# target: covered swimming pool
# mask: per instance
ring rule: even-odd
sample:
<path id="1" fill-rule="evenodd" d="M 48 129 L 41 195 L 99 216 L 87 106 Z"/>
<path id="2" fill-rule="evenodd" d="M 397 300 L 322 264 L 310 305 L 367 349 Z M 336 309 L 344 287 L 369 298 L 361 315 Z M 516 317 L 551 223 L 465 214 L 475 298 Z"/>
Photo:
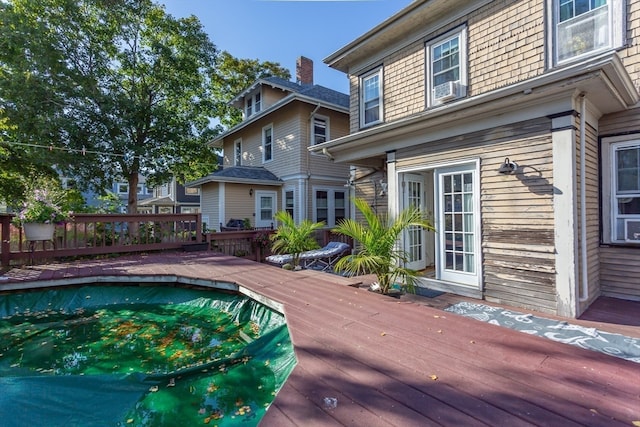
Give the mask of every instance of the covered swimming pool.
<path id="1" fill-rule="evenodd" d="M 2 426 L 46 425 L 83 426 L 124 426 L 257 425 L 296 364 L 296 360 L 284 316 L 275 303 L 228 284 L 212 289 L 176 284 L 143 283 L 86 284 L 0 294 L 0 405 L 12 415 L 2 420 Z"/>

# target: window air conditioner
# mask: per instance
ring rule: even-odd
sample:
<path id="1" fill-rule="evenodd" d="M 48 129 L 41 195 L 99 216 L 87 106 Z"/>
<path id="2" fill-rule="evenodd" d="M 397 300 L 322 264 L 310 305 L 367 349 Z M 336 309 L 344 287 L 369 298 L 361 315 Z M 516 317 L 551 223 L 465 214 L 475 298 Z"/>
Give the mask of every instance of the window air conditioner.
<path id="1" fill-rule="evenodd" d="M 438 85 L 433 88 L 433 97 L 434 101 L 444 102 L 453 99 L 457 96 L 457 82 L 452 81 L 448 81 L 448 82 Z"/>
<path id="2" fill-rule="evenodd" d="M 624 219 L 625 231 L 625 241 L 629 242 L 633 242 L 640 243 L 640 219 Z"/>

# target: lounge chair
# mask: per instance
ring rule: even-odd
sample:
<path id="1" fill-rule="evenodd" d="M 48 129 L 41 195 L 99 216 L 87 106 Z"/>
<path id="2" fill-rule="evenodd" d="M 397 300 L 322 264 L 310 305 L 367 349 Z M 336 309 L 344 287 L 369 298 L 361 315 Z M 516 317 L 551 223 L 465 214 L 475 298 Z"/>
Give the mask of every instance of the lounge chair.
<path id="1" fill-rule="evenodd" d="M 323 271 L 332 270 L 335 264 L 340 258 L 348 253 L 351 248 L 348 244 L 340 242 L 332 241 L 322 248 L 308 251 L 300 253 L 299 258 L 300 266 L 306 269 L 314 268 Z M 280 254 L 266 257 L 266 261 L 272 264 L 281 266 L 285 264 L 293 262 L 293 254 Z"/>

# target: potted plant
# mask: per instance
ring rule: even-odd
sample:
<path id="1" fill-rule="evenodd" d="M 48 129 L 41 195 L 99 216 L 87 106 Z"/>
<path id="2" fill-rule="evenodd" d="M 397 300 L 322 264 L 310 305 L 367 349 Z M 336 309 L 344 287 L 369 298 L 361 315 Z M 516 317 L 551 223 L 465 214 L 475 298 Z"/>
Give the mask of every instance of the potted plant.
<path id="1" fill-rule="evenodd" d="M 63 205 L 66 196 L 63 191 L 59 186 L 55 186 L 51 181 L 43 180 L 38 180 L 35 184 L 28 188 L 25 199 L 18 213 L 14 218 L 14 223 L 23 227 L 26 240 L 32 241 L 41 240 L 52 240 L 55 229 L 55 224 L 63 223 L 69 219 L 71 212 L 64 212 Z"/>
<path id="2" fill-rule="evenodd" d="M 376 274 L 377 284 L 372 289 L 387 295 L 396 283 L 413 291 L 417 272 L 404 266 L 408 260 L 407 253 L 398 246 L 398 242 L 401 235 L 408 227 L 417 226 L 430 230 L 434 229 L 431 222 L 422 211 L 414 206 L 403 211 L 395 219 L 383 214 L 376 214 L 365 199 L 355 198 L 354 204 L 364 217 L 365 224 L 349 219 L 342 220 L 333 231 L 353 238 L 358 244 L 359 249 L 352 255 L 341 258 L 336 264 L 335 269 L 354 275 L 367 274 Z"/>
<path id="3" fill-rule="evenodd" d="M 276 231 L 269 237 L 273 242 L 271 250 L 275 253 L 282 254 L 292 254 L 293 258 L 293 269 L 300 269 L 299 262 L 299 257 L 300 253 L 320 247 L 314 237 L 315 231 L 320 229 L 324 226 L 324 222 L 318 222 L 314 223 L 306 218 L 297 225 L 290 214 L 286 211 L 278 211 L 275 215 L 275 219 L 280 223 Z"/>

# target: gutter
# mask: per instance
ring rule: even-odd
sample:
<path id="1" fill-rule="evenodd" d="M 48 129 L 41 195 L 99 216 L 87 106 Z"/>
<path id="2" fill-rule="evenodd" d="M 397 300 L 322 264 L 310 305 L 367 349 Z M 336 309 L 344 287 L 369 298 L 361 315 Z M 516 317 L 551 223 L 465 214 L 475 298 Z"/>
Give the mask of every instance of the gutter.
<path id="1" fill-rule="evenodd" d="M 528 104 L 540 99 L 546 100 L 551 95 L 544 89 L 560 82 L 569 83 L 553 89 L 558 93 L 569 89 L 569 84 L 574 84 L 591 79 L 599 79 L 614 87 L 621 89 L 616 99 L 624 109 L 631 107 L 640 99 L 633 83 L 616 52 L 609 51 L 588 61 L 547 73 L 537 77 L 440 107 L 426 110 L 409 117 L 361 131 L 308 148 L 311 152 L 322 153 L 325 149 L 333 155 L 340 151 L 362 146 L 369 140 L 373 142 L 379 140 L 379 135 L 395 131 L 394 137 L 430 127 L 451 123 L 452 118 L 459 119 L 463 117 L 487 115 L 495 116 L 496 108 L 486 109 L 482 105 L 503 101 L 501 108 L 511 111 L 513 107 L 513 102 L 526 97 Z M 381 150 L 380 155 L 385 153 Z"/>

